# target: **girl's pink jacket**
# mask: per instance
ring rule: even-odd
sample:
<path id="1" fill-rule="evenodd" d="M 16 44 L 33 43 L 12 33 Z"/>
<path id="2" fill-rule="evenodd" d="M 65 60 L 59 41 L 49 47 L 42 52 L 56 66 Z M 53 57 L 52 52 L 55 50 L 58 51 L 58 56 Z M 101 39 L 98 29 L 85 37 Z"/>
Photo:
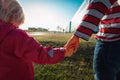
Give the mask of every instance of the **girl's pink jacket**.
<path id="1" fill-rule="evenodd" d="M 34 68 L 32 62 L 34 62 L 40 64 L 54 64 L 58 62 L 63 60 L 64 58 L 64 50 L 65 49 L 61 48 L 43 47 L 41 44 L 36 41 L 31 37 L 26 34 L 27 33 L 22 30 L 17 28 L 11 24 L 5 24 L 4 22 L 0 21 L 0 80 L 34 80 Z"/>

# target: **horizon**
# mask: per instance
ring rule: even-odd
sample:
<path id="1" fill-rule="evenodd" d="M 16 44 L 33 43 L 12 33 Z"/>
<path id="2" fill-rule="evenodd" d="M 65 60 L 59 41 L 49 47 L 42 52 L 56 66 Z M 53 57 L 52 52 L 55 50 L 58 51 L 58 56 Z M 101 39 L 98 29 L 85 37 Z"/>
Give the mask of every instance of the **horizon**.
<path id="1" fill-rule="evenodd" d="M 25 23 L 19 27 L 23 29 L 28 29 L 28 27 L 40 28 L 38 27 L 44 28 L 50 30 L 57 30 L 57 26 L 59 26 L 64 29 L 66 29 L 69 25 L 69 23 L 79 8 L 83 1 L 84 0 L 56 0 L 58 1 L 54 0 L 19 0 L 20 4 L 22 5 L 25 16 Z"/>

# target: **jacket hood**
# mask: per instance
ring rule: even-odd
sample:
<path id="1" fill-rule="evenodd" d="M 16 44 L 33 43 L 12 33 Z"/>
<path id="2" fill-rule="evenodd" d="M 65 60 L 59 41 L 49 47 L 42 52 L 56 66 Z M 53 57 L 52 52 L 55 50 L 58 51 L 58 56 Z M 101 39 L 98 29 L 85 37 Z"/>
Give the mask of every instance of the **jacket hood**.
<path id="1" fill-rule="evenodd" d="M 15 26 L 14 25 L 10 23 L 6 23 L 2 21 L 0 21 L 0 45 L 1 43 L 4 39 L 9 33 L 10 32 L 14 29 L 15 29 Z"/>

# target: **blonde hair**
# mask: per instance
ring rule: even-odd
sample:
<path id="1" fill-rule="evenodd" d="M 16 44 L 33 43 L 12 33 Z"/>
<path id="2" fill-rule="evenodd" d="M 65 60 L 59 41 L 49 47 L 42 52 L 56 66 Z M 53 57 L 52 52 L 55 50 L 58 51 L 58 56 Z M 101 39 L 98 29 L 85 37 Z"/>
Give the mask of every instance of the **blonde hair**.
<path id="1" fill-rule="evenodd" d="M 5 22 L 7 23 L 11 23 L 19 25 L 23 23 L 24 23 L 24 14 L 22 8 L 18 2 L 17 0 L 0 0 L 0 19 Z"/>

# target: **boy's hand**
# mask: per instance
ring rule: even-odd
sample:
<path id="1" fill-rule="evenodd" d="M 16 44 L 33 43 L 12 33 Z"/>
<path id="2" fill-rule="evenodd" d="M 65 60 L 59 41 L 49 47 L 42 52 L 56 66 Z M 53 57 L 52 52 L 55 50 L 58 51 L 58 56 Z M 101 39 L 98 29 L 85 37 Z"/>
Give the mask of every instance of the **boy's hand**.
<path id="1" fill-rule="evenodd" d="M 79 44 L 79 38 L 78 37 L 74 35 L 74 36 L 71 37 L 66 44 L 65 47 L 67 50 L 70 48 L 73 50 L 74 50 L 74 54 L 76 52 Z"/>
<path id="2" fill-rule="evenodd" d="M 69 57 L 72 56 L 73 52 L 74 54 L 74 46 L 72 46 L 68 48 L 64 47 L 65 49 L 65 57 Z"/>

